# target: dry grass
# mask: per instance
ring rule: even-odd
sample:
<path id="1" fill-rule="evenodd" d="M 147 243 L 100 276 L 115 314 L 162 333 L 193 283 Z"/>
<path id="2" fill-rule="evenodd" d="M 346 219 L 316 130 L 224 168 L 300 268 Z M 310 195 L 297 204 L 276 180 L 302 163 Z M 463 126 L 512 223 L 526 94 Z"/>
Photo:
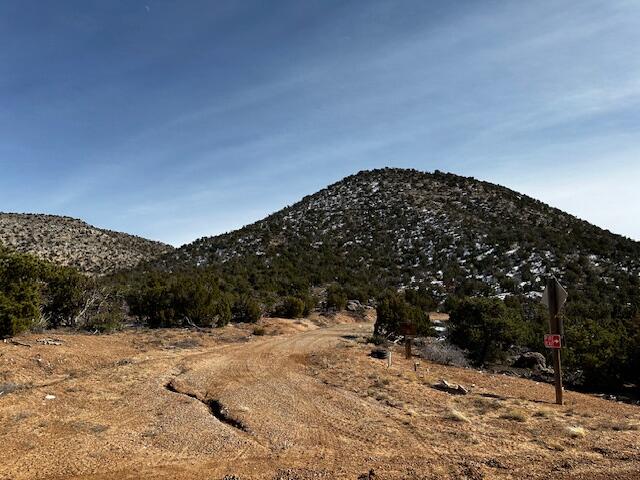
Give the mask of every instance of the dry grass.
<path id="1" fill-rule="evenodd" d="M 445 416 L 446 419 L 458 422 L 465 423 L 470 423 L 471 421 L 466 415 L 459 411 L 453 408 L 450 408 L 447 412 Z"/>
<path id="2" fill-rule="evenodd" d="M 541 408 L 533 413 L 533 416 L 536 417 L 546 418 L 550 418 L 554 416 L 554 412 L 552 410 L 545 408 Z"/>
<path id="3" fill-rule="evenodd" d="M 384 377 L 380 378 L 376 378 L 374 382 L 373 386 L 377 388 L 383 388 L 389 385 L 391 379 Z"/>
<path id="4" fill-rule="evenodd" d="M 604 430 L 621 431 L 634 431 L 639 430 L 640 426 L 638 424 L 627 421 L 608 421 L 600 424 L 600 428 Z"/>
<path id="5" fill-rule="evenodd" d="M 510 408 L 504 412 L 500 414 L 499 418 L 513 421 L 522 422 L 526 422 L 527 418 L 526 412 L 520 409 Z"/>
<path id="6" fill-rule="evenodd" d="M 407 407 L 405 409 L 405 413 L 409 416 L 413 416 L 411 417 L 418 415 L 418 414 L 413 408 Z"/>
<path id="7" fill-rule="evenodd" d="M 48 385 L 0 396 L 1 444 L 6 446 L 0 466 L 0 477 L 27 480 L 37 471 L 40 478 L 94 478 L 96 471 L 104 472 L 101 478 L 221 478 L 227 473 L 258 480 L 273 479 L 279 469 L 292 469 L 292 478 L 354 478 L 373 466 L 379 478 L 507 478 L 545 479 L 552 475 L 570 478 L 632 478 L 640 466 L 637 431 L 630 431 L 640 420 L 639 407 L 605 401 L 596 397 L 567 391 L 567 406 L 553 406 L 553 386 L 474 370 L 453 368 L 425 362 L 416 376 L 412 361 L 403 358 L 401 345 L 391 368 L 369 357 L 370 346 L 360 345 L 350 349 L 336 349 L 345 335 L 366 336 L 371 326 L 354 324 L 275 337 L 252 337 L 255 325 L 228 326 L 197 337 L 202 346 L 168 352 L 165 346 L 196 335 L 178 330 L 123 332 L 107 336 L 60 333 L 65 343 L 55 347 L 36 344 L 37 337 L 27 333 L 21 340 L 35 345 L 30 349 L 0 342 L 0 383 Z M 229 414 L 251 428 L 251 435 L 215 420 L 203 402 L 165 389 L 169 380 L 179 381 L 188 393 L 220 401 Z M 449 396 L 431 389 L 431 384 L 441 378 L 475 388 L 469 395 Z M 568 426 L 583 427 L 587 436 L 571 438 Z M 45 370 L 33 359 L 36 354 L 52 365 L 52 371 Z M 500 413 L 512 418 L 513 408 L 526 423 L 500 419 Z M 479 468 L 473 475 L 459 469 L 463 462 Z M 482 461 L 494 456 L 506 469 Z M 55 394 L 56 400 L 43 402 L 44 394 Z M 74 379 L 66 375 L 71 365 L 77 372 Z M 564 470 L 563 463 L 575 466 L 573 471 Z M 296 475 L 303 467 L 310 475 Z M 582 417 L 586 411 L 594 416 L 589 420 Z M 564 416 L 573 408 L 575 417 Z"/>
<path id="8" fill-rule="evenodd" d="M 503 404 L 499 400 L 491 398 L 478 397 L 478 398 L 473 399 L 473 405 L 477 410 L 479 414 L 484 415 L 492 411 L 496 411 L 502 408 Z"/>
<path id="9" fill-rule="evenodd" d="M 566 447 L 559 443 L 554 441 L 549 441 L 544 444 L 547 449 L 560 452 L 564 452 L 566 449 Z"/>
<path id="10" fill-rule="evenodd" d="M 586 436 L 587 432 L 583 427 L 577 426 L 570 426 L 566 428 L 566 433 L 572 438 L 583 438 Z"/>
<path id="11" fill-rule="evenodd" d="M 252 333 L 253 335 L 258 336 L 264 336 L 266 333 L 266 331 L 264 327 L 260 326 L 256 326 L 253 330 Z"/>
<path id="12" fill-rule="evenodd" d="M 169 346 L 173 348 L 187 349 L 196 348 L 202 346 L 202 343 L 196 338 L 186 338 L 174 342 Z"/>

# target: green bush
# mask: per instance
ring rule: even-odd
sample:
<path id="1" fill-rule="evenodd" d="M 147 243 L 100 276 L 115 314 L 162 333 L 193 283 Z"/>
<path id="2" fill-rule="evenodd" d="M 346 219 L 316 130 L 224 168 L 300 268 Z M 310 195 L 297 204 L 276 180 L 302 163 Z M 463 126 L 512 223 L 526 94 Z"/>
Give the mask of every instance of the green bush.
<path id="1" fill-rule="evenodd" d="M 56 327 L 62 325 L 74 326 L 76 317 L 85 304 L 90 291 L 96 287 L 91 280 L 69 267 L 59 267 L 50 265 L 45 268 L 43 277 L 46 282 L 46 288 L 44 289 L 45 305 L 42 313 L 47 317 L 51 326 Z"/>
<path id="2" fill-rule="evenodd" d="M 418 307 L 425 312 L 433 311 L 437 308 L 438 304 L 437 300 L 429 293 L 425 287 L 420 287 L 417 289 L 407 289 L 404 291 L 405 299 L 408 303 L 414 306 Z"/>
<path id="3" fill-rule="evenodd" d="M 574 380 L 591 389 L 617 389 L 626 382 L 640 384 L 640 315 L 627 319 L 613 318 L 611 306 L 596 299 L 591 299 L 574 292 L 562 313 L 564 328 L 564 345 L 562 351 L 563 365 Z M 484 298 L 459 298 L 446 302 L 450 307 L 449 340 L 456 345 L 469 351 L 469 357 L 477 364 L 500 360 L 512 344 L 545 354 L 550 361 L 550 351 L 543 346 L 543 336 L 548 332 L 548 312 L 541 302 L 526 300 L 513 296 L 503 300 Z"/>
<path id="4" fill-rule="evenodd" d="M 276 311 L 276 315 L 280 316 L 280 317 L 292 319 L 299 318 L 303 316 L 306 308 L 305 302 L 299 298 L 291 296 L 285 298 L 277 308 Z"/>
<path id="5" fill-rule="evenodd" d="M 382 345 L 386 343 L 386 338 L 380 335 L 375 334 L 371 336 L 366 338 L 366 342 L 378 346 Z"/>
<path id="6" fill-rule="evenodd" d="M 106 333 L 115 331 L 121 329 L 123 324 L 123 320 L 126 316 L 126 310 L 123 301 L 118 298 L 106 298 L 89 314 L 81 327 L 90 331 L 97 331 L 101 333 Z"/>
<path id="7" fill-rule="evenodd" d="M 347 300 L 347 296 L 342 289 L 335 286 L 330 286 L 327 291 L 327 296 L 326 305 L 327 309 L 339 310 L 343 310 L 346 306 Z"/>
<path id="8" fill-rule="evenodd" d="M 23 331 L 28 330 L 34 321 L 40 314 L 39 307 L 39 296 L 34 288 L 24 286 L 20 292 L 10 296 L 0 291 L 0 336 L 4 337 L 17 335 Z"/>
<path id="9" fill-rule="evenodd" d="M 38 259 L 32 255 L 16 253 L 0 247 L 0 336 L 12 336 L 28 329 L 35 323 L 40 325 L 47 324 L 40 319 L 45 319 L 53 326 L 70 324 L 83 306 L 86 298 L 86 278 L 70 268 L 60 267 Z"/>
<path id="10" fill-rule="evenodd" d="M 581 299 L 568 305 L 564 314 L 565 344 L 563 351 L 563 363 L 566 369 L 581 372 L 585 385 L 608 389 L 618 387 L 626 382 L 637 383 L 640 379 L 638 368 L 638 353 L 640 353 L 640 318 L 622 319 L 612 317 L 609 309 L 595 302 Z"/>
<path id="11" fill-rule="evenodd" d="M 376 309 L 377 317 L 374 329 L 374 335 L 386 336 L 391 335 L 400 335 L 404 334 L 404 329 L 406 325 L 412 325 L 418 335 L 433 335 L 434 332 L 429 320 L 427 313 L 419 307 L 412 305 L 405 300 L 404 296 L 396 293 L 390 293 L 379 299 Z"/>
<path id="12" fill-rule="evenodd" d="M 477 364 L 498 360 L 505 354 L 508 347 L 519 340 L 523 320 L 516 310 L 507 308 L 504 302 L 498 299 L 482 298 L 464 298 L 455 304 L 450 312 L 449 329 L 449 341 L 462 348 L 468 350 L 470 358 Z"/>
<path id="13" fill-rule="evenodd" d="M 33 257 L 26 255 L 14 254 L 5 250 L 0 250 L 0 336 L 12 336 L 28 329 L 34 320 L 39 316 L 42 303 L 40 283 L 40 263 Z"/>
<path id="14" fill-rule="evenodd" d="M 149 275 L 143 284 L 130 287 L 126 297 L 131 313 L 153 328 L 181 326 L 190 323 L 200 326 L 225 326 L 231 319 L 231 304 L 227 294 L 220 291 L 218 278 L 206 272 L 197 272 L 190 274 L 157 274 Z"/>
<path id="15" fill-rule="evenodd" d="M 257 301 L 250 297 L 244 295 L 237 298 L 234 303 L 232 310 L 232 316 L 234 321 L 250 323 L 255 323 L 262 317 L 262 310 L 260 305 Z"/>

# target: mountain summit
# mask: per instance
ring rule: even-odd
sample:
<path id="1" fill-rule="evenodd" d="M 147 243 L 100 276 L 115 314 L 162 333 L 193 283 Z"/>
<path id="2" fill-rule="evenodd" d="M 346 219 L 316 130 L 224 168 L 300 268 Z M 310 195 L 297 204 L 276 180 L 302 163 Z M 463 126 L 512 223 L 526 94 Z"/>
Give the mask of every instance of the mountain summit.
<path id="1" fill-rule="evenodd" d="M 165 256 L 162 262 L 164 269 L 210 266 L 245 278 L 257 289 L 289 290 L 297 284 L 316 285 L 335 281 L 380 287 L 413 288 L 423 286 L 440 297 L 451 293 L 503 295 L 519 293 L 534 297 L 544 289 L 545 275 L 554 274 L 571 289 L 596 288 L 618 294 L 627 285 L 637 283 L 640 270 L 640 243 L 606 231 L 534 199 L 498 185 L 448 173 L 385 168 L 352 175 L 262 220 L 230 233 L 200 239 Z"/>

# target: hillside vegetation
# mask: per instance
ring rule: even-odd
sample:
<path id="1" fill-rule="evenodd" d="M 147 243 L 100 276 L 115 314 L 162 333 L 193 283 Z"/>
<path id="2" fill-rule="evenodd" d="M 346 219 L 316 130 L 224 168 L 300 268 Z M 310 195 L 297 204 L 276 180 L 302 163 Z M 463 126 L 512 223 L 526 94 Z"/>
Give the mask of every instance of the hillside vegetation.
<path id="1" fill-rule="evenodd" d="M 140 323 L 155 327 L 194 325 L 201 327 L 221 326 L 231 321 L 255 321 L 264 313 L 293 318 L 304 316 L 320 304 L 325 309 L 343 309 L 349 299 L 378 306 L 381 322 L 375 329 L 387 335 L 398 335 L 409 320 L 421 333 L 430 333 L 425 313 L 437 308 L 452 313 L 451 341 L 466 350 L 470 360 L 479 365 L 499 360 L 509 348 L 522 348 L 547 354 L 541 342 L 548 321 L 539 300 L 547 278 L 554 274 L 570 293 L 565 310 L 565 364 L 573 382 L 594 388 L 617 388 L 626 383 L 640 384 L 640 243 L 615 235 L 524 195 L 494 184 L 440 172 L 426 173 L 413 170 L 387 169 L 359 172 L 237 232 L 204 238 L 159 257 L 147 256 L 148 261 L 130 270 L 122 270 L 85 286 L 76 311 L 84 313 L 62 324 L 79 323 L 101 330 L 113 327 L 115 317 L 126 311 Z M 23 280 L 14 274 L 11 289 L 20 290 Z M 82 251 L 71 239 L 63 250 Z M 117 258 L 105 248 L 105 261 Z M 34 274 L 34 285 L 48 284 Z M 60 252 L 60 240 L 54 247 L 45 247 Z M 86 312 L 96 311 L 97 321 Z M 29 317 L 18 323 L 29 326 Z M 30 249 L 26 238 L 22 248 Z"/>
<path id="2" fill-rule="evenodd" d="M 143 261 L 147 261 L 167 253 L 173 249 L 171 246 L 139 237 L 94 227 L 80 220 L 61 216 L 34 214 L 0 213 L 0 243 L 22 253 L 31 253 L 42 259 L 61 265 L 73 267 L 81 272 L 93 275 L 100 275 L 135 266 Z"/>
<path id="3" fill-rule="evenodd" d="M 639 306 L 640 243 L 611 233 L 531 198 L 500 186 L 457 175 L 398 169 L 384 169 L 362 172 L 344 179 L 258 222 L 228 234 L 200 239 L 165 256 L 157 266 L 166 271 L 211 266 L 256 290 L 293 293 L 296 289 L 333 282 L 363 290 L 362 295 L 384 288 L 425 288 L 441 300 L 450 295 L 499 295 L 518 294 L 538 299 L 548 275 L 553 273 L 566 285 L 574 298 L 578 292 L 593 298 L 602 298 L 618 313 L 626 314 Z"/>
<path id="4" fill-rule="evenodd" d="M 566 340 L 565 363 L 576 382 L 600 388 L 614 387 L 628 381 L 640 383 L 637 373 L 640 348 L 640 244 L 602 229 L 527 196 L 494 184 L 446 173 L 426 173 L 413 170 L 387 169 L 356 173 L 256 223 L 224 235 L 199 239 L 137 270 L 131 277 L 119 280 L 133 285 L 153 272 L 170 277 L 208 271 L 219 279 L 216 292 L 231 299 L 249 296 L 257 298 L 270 310 L 278 310 L 281 297 L 296 296 L 309 306 L 314 304 L 313 292 L 319 287 L 328 287 L 327 304 L 343 304 L 346 297 L 367 302 L 388 297 L 390 291 L 419 292 L 420 303 L 450 311 L 457 308 L 468 297 L 491 297 L 495 302 L 481 305 L 490 313 L 462 308 L 467 312 L 477 312 L 477 318 L 458 315 L 457 339 L 477 338 L 475 342 L 459 342 L 476 359 L 482 364 L 514 344 L 546 354 L 541 339 L 546 330 L 546 315 L 539 302 L 548 275 L 555 275 L 570 291 L 565 312 Z"/>

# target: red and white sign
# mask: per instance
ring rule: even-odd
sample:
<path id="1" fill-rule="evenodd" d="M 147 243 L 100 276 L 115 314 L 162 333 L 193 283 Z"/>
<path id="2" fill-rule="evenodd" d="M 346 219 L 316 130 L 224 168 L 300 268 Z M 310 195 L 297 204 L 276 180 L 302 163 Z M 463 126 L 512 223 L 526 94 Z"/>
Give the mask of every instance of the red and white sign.
<path id="1" fill-rule="evenodd" d="M 557 349 L 561 348 L 561 335 L 557 334 L 545 334 L 544 337 L 544 341 L 545 347 L 553 349 Z"/>

